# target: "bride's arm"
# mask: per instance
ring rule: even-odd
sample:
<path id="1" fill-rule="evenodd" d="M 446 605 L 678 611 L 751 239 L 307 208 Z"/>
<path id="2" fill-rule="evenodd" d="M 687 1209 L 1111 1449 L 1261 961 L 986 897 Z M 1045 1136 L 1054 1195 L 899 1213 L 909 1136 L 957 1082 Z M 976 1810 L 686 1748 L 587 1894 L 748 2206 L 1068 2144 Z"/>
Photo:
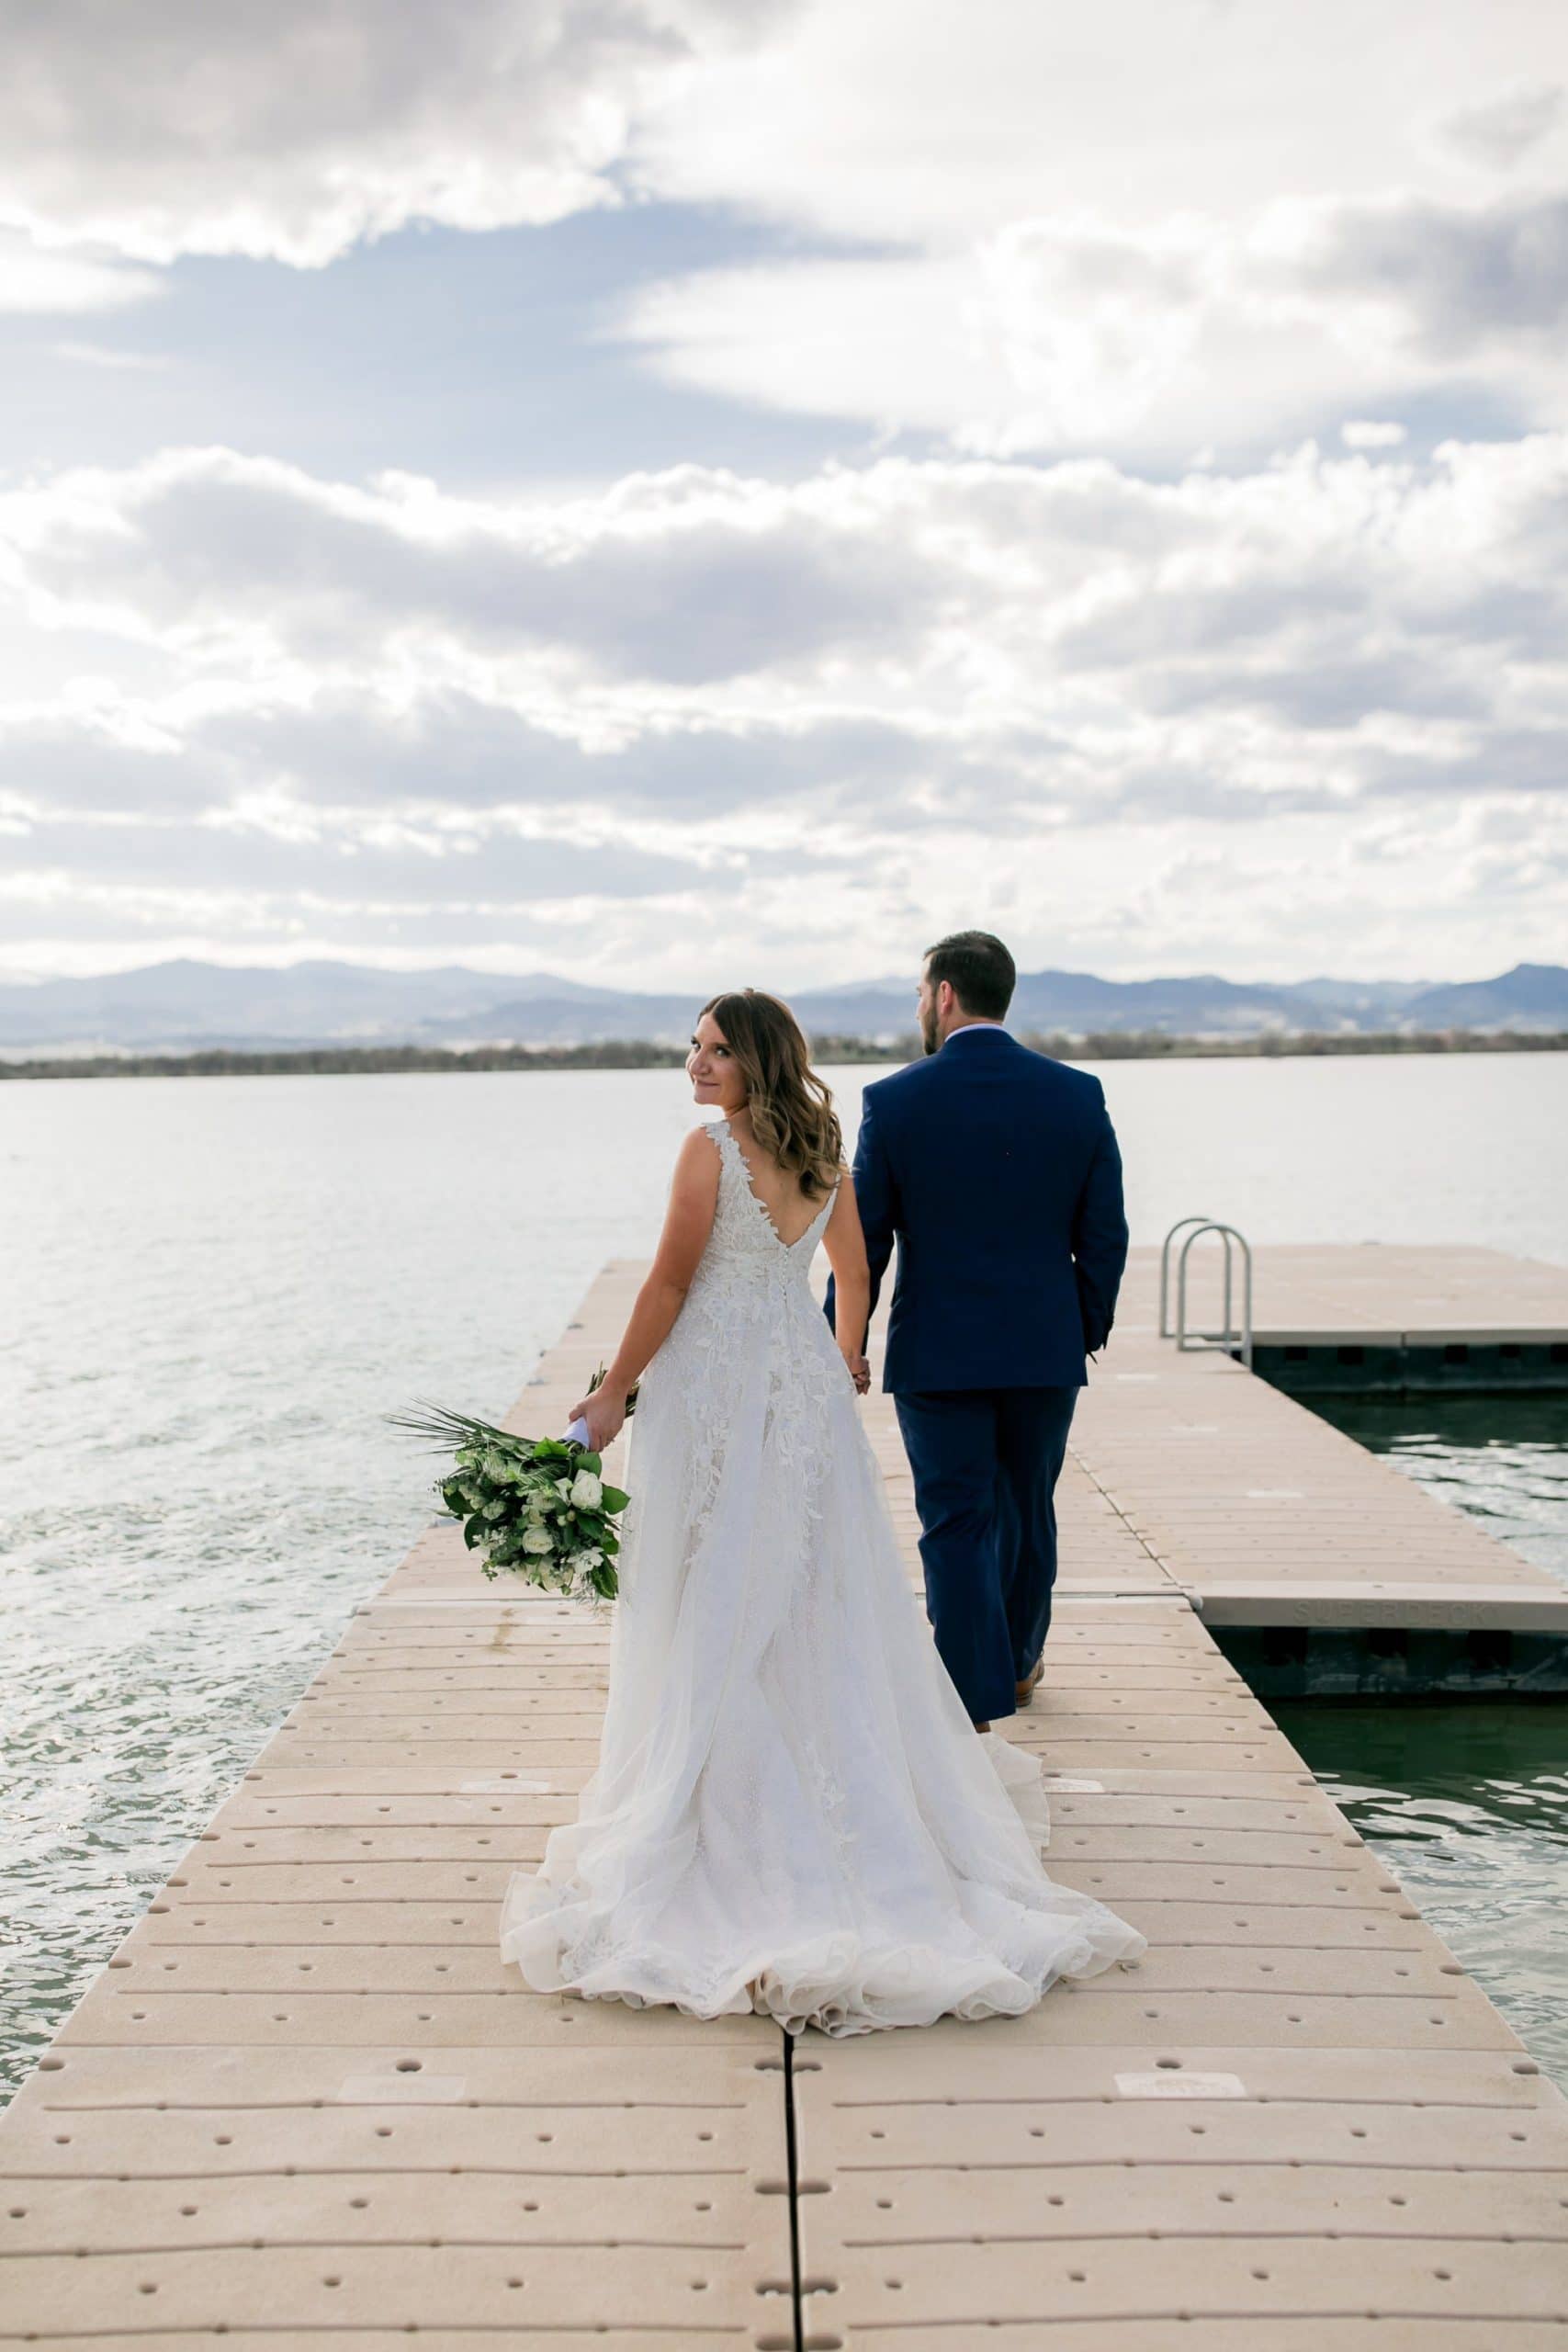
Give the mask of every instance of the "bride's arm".
<path id="1" fill-rule="evenodd" d="M 697 1127 L 687 1136 L 677 1160 L 664 1226 L 651 1268 L 637 1295 L 619 1347 L 601 1386 L 572 1407 L 568 1420 L 580 1417 L 587 1422 L 592 1449 L 600 1451 L 613 1441 L 626 1419 L 626 1396 L 676 1321 L 711 1230 L 718 1199 L 719 1157 L 713 1137 Z"/>
<path id="2" fill-rule="evenodd" d="M 863 1395 L 869 1386 L 869 1373 L 864 1351 L 871 1308 L 871 1284 L 868 1257 L 853 1182 L 846 1174 L 839 1183 L 834 1206 L 824 1231 L 823 1243 L 832 1270 L 835 1288 L 834 1333 L 858 1392 Z"/>

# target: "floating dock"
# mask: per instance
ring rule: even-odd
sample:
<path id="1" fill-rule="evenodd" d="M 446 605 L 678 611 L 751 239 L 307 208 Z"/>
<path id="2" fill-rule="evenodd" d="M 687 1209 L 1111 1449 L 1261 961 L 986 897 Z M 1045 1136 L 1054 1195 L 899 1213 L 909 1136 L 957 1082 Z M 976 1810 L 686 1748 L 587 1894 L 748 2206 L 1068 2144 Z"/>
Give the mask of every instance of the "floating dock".
<path id="1" fill-rule="evenodd" d="M 708 2345 L 807 2352 L 1564 2352 L 1568 2346 L 1568 2104 L 1315 1781 L 1209 1629 L 1558 1639 L 1562 1589 L 1223 1354 L 1180 1355 L 1157 1335 L 1151 1253 L 1135 1252 L 1114 1335 L 1081 1403 L 1060 1494 L 1064 1565 L 1043 1686 L 1006 1731 L 1047 1758 L 1053 1792 L 1052 1874 L 1100 1895 L 1148 1935 L 1145 1960 L 1051 1992 L 1030 2016 L 845 2039 L 530 1993 L 496 1955 L 496 1907 L 512 1868 L 536 1859 L 592 1768 L 607 1682 L 607 1623 L 484 1582 L 451 1526 L 434 1526 L 351 1621 L 332 1657 L 62 2025 L 0 2124 L 6 2246 L 0 2341 L 135 2352 L 252 2341 L 314 2352 L 513 2344 L 541 2352 L 657 2352 Z M 512 1427 L 551 1431 L 615 1338 L 641 1269 L 609 1267 L 520 1400 Z M 1351 1346 L 1333 1252 L 1296 1251 L 1288 1345 Z M 890 1399 L 865 1400 L 916 1586 L 915 1510 Z M 1512 1265 L 1509 1328 L 1562 1345 L 1551 1286 Z M 1367 1329 L 1479 1331 L 1454 1278 L 1439 1328 L 1407 1306 Z"/>
<path id="2" fill-rule="evenodd" d="M 1544 1569 L 1522 1559 L 1275 1385 L 1271 1369 L 1288 1368 L 1302 1395 L 1345 1395 L 1364 1369 L 1370 1394 L 1391 1394 L 1393 1358 L 1425 1367 L 1412 1392 L 1424 1397 L 1495 1386 L 1517 1394 L 1525 1382 L 1498 1365 L 1530 1364 L 1538 1390 L 1568 1354 L 1568 1270 L 1480 1250 L 1432 1250 L 1364 1245 L 1265 1250 L 1258 1259 L 1253 1373 L 1223 1350 L 1182 1351 L 1159 1335 L 1157 1250 L 1132 1252 L 1111 1340 L 1076 1413 L 1071 1441 L 1077 1464 L 1258 1690 L 1270 1696 L 1368 1691 L 1568 1690 L 1568 1589 Z"/>

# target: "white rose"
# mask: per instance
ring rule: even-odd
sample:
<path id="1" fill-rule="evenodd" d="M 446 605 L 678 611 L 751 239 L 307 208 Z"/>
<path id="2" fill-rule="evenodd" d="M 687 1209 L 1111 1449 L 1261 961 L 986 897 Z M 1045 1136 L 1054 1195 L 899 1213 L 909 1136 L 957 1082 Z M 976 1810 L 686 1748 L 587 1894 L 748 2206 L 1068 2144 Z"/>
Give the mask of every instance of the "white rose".
<path id="1" fill-rule="evenodd" d="M 597 1510 L 602 1502 L 603 1489 L 601 1477 L 584 1468 L 577 1473 L 571 1487 L 569 1498 L 574 1507 Z"/>
<path id="2" fill-rule="evenodd" d="M 537 1555 L 548 1553 L 554 1548 L 554 1540 L 547 1529 L 541 1526 L 528 1528 L 524 1534 L 522 1544 L 525 1552 Z"/>

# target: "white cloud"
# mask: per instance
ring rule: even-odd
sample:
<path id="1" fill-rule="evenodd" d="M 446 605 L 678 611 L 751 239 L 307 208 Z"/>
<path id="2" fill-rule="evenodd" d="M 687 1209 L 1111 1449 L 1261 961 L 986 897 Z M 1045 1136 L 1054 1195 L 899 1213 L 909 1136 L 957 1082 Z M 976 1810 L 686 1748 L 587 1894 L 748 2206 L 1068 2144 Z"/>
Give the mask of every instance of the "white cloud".
<path id="1" fill-rule="evenodd" d="M 0 230 L 0 314 L 63 315 L 113 311 L 155 298 L 164 291 L 163 281 L 156 272 L 127 266 L 112 255 L 101 258 L 39 248 L 26 236 Z"/>
<path id="2" fill-rule="evenodd" d="M 766 35 L 787 11 L 788 0 L 469 0 L 456 8 L 388 7 L 371 0 L 141 0 L 134 8 L 104 8 L 91 0 L 57 0 L 7 17 L 0 92 L 0 218 L 53 244 L 98 239 L 144 261 L 167 262 L 185 253 L 252 254 L 319 267 L 356 242 L 423 219 L 472 230 L 545 220 L 621 199 L 616 175 L 633 118 L 701 62 Z"/>
<path id="3" fill-rule="evenodd" d="M 0 560 L 16 600 L 45 626 L 93 626 L 197 662 L 193 677 L 252 679 L 269 692 L 372 679 L 410 703 L 443 684 L 479 702 L 502 696 L 592 749 L 611 749 L 660 719 L 746 721 L 856 712 L 940 727 L 1079 711 L 1104 672 L 1135 668 L 1145 690 L 1188 668 L 1238 697 L 1248 673 L 1323 680 L 1352 652 L 1370 681 L 1380 660 L 1408 662 L 1397 700 L 1416 699 L 1415 666 L 1438 655 L 1435 691 L 1521 694 L 1561 662 L 1565 598 L 1558 520 L 1568 481 L 1568 435 L 1441 447 L 1430 462 L 1325 457 L 1312 446 L 1244 477 L 1194 471 L 1175 483 L 1151 483 L 1100 459 L 1041 466 L 888 458 L 857 470 L 834 467 L 788 486 L 691 467 L 627 479 L 594 499 L 453 498 L 400 476 L 360 489 L 222 449 L 168 451 L 135 469 L 75 470 L 0 496 Z M 1499 650 L 1516 665 L 1506 683 L 1491 674 Z"/>
<path id="4" fill-rule="evenodd" d="M 168 355 L 121 349 L 79 341 L 63 341 L 52 346 L 58 356 L 85 365 L 109 370 L 154 372 L 165 369 L 170 364 Z"/>
<path id="5" fill-rule="evenodd" d="M 626 481 L 601 498 L 555 505 L 443 498 L 431 484 L 389 476 L 371 491 L 316 481 L 297 468 L 218 450 L 168 452 L 130 471 L 73 470 L 48 488 L 0 495 L 0 555 L 8 540 L 26 588 L 48 616 L 161 640 L 172 649 L 267 662 L 287 652 L 322 665 L 428 635 L 457 645 L 468 662 L 517 660 L 559 681 L 592 670 L 691 685 L 794 664 L 829 670 L 895 649 L 937 619 L 945 588 L 931 564 L 915 569 L 875 529 L 892 479 L 840 473 L 794 492 L 694 467 Z"/>
<path id="6" fill-rule="evenodd" d="M 595 497 L 456 499 L 408 476 L 352 486 L 222 450 L 167 451 L 138 469 L 68 472 L 0 498 L 0 581 L 28 631 L 118 630 L 132 666 L 118 689 L 106 663 L 75 692 L 0 700 L 0 817 L 7 831 L 9 961 L 39 968 L 98 942 L 288 939 L 299 952 L 548 953 L 583 978 L 636 969 L 685 985 L 710 955 L 754 941 L 800 981 L 894 964 L 961 919 L 994 920 L 1031 959 L 1113 968 L 1477 970 L 1559 947 L 1568 907 L 1562 732 L 1568 710 L 1568 577 L 1560 560 L 1568 435 L 1442 447 L 1429 462 L 1378 448 L 1157 484 L 1096 459 L 1045 466 L 894 458 L 782 485 L 689 467 L 626 480 Z M 40 876 L 80 882 L 80 915 L 66 919 Z"/>
<path id="7" fill-rule="evenodd" d="M 1350 303 L 1375 319 L 1389 342 L 1429 367 L 1545 357 L 1551 397 L 1563 388 L 1559 352 L 1568 315 L 1568 194 L 1500 200 L 1475 210 L 1403 198 L 1323 207 L 1286 266 L 1294 288 Z"/>
<path id="8" fill-rule="evenodd" d="M 1341 437 L 1346 446 L 1359 449 L 1399 447 L 1407 439 L 1407 429 L 1402 423 L 1391 420 L 1348 420 L 1340 427 Z"/>
<path id="9" fill-rule="evenodd" d="M 954 252 L 1016 219 L 1066 216 L 1079 208 L 1138 234 L 1180 209 L 1240 228 L 1277 198 L 1369 197 L 1400 188 L 1462 201 L 1474 187 L 1471 168 L 1440 134 L 1454 114 L 1568 79 L 1568 19 L 1529 0 L 1388 0 L 1372 11 L 1354 0 L 1234 7 L 1202 0 L 1108 0 L 1073 16 L 1010 0 L 858 0 L 852 7 L 817 0 L 763 44 L 707 62 L 640 123 L 633 152 L 640 175 L 667 196 L 751 205 L 761 213 L 839 235 Z M 1568 123 L 1556 117 L 1540 130 L 1529 160 L 1538 177 L 1562 176 L 1568 155 Z"/>
<path id="10" fill-rule="evenodd" d="M 1082 211 L 1010 220 L 959 254 L 783 263 L 704 273 L 643 288 L 627 300 L 617 330 L 671 380 L 779 408 L 945 435 L 962 447 L 998 455 L 1109 450 L 1168 465 L 1200 444 L 1253 453 L 1334 415 L 1399 407 L 1451 383 L 1494 385 L 1498 398 L 1540 424 L 1568 420 L 1568 196 L 1461 207 L 1410 198 L 1274 202 L 1239 231 L 1211 218 L 1182 213 L 1135 232 Z"/>
<path id="11" fill-rule="evenodd" d="M 854 8 L 814 6 L 786 38 L 710 65 L 641 125 L 636 161 L 650 186 L 694 200 L 735 202 L 855 245 L 845 258 L 773 259 L 680 277 L 630 298 L 623 331 L 671 379 L 776 409 L 951 435 L 963 447 L 1001 453 L 1109 450 L 1168 466 L 1207 445 L 1239 462 L 1350 414 L 1393 413 L 1466 370 L 1529 424 L 1568 423 L 1568 361 L 1552 346 L 1564 278 L 1561 201 L 1568 182 L 1568 16 L 1522 0 L 1393 0 L 1371 13 L 1348 0 L 1235 10 L 1193 0 L 1106 0 L 1063 39 L 1059 14 L 1003 0 L 953 0 L 912 13 L 897 0 L 861 0 Z M 1477 206 L 1473 165 L 1481 153 L 1519 164 L 1508 206 Z"/>
<path id="12" fill-rule="evenodd" d="M 1046 449 L 1185 449 L 1208 428 L 1231 434 L 1302 402 L 1310 386 L 1269 356 L 1265 336 L 1243 352 L 1235 322 L 1214 318 L 1203 283 L 1212 273 L 1200 236 L 1164 235 L 1159 250 L 1082 220 L 1014 222 L 965 254 L 892 260 L 815 261 L 715 271 L 644 288 L 628 301 L 617 329 L 668 379 L 769 406 L 866 423 L 886 434 L 913 431 L 950 435 L 961 447 L 1001 456 Z"/>
<path id="13" fill-rule="evenodd" d="M 1533 85 L 1513 90 L 1481 104 L 1460 108 L 1439 126 L 1439 135 L 1469 160 L 1495 171 L 1511 171 L 1532 149 L 1537 148 L 1563 119 L 1564 94 L 1562 85 Z"/>

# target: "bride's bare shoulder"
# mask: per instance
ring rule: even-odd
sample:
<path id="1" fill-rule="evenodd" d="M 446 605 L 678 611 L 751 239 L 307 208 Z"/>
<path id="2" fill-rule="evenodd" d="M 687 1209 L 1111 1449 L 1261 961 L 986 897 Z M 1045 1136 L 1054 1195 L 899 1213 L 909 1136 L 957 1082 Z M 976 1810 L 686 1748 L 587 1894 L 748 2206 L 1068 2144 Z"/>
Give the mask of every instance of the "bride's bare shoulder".
<path id="1" fill-rule="evenodd" d="M 693 1128 L 683 1140 L 676 1158 L 674 1182 L 684 1189 L 716 1192 L 719 1175 L 719 1140 L 716 1123 L 703 1122 Z"/>

